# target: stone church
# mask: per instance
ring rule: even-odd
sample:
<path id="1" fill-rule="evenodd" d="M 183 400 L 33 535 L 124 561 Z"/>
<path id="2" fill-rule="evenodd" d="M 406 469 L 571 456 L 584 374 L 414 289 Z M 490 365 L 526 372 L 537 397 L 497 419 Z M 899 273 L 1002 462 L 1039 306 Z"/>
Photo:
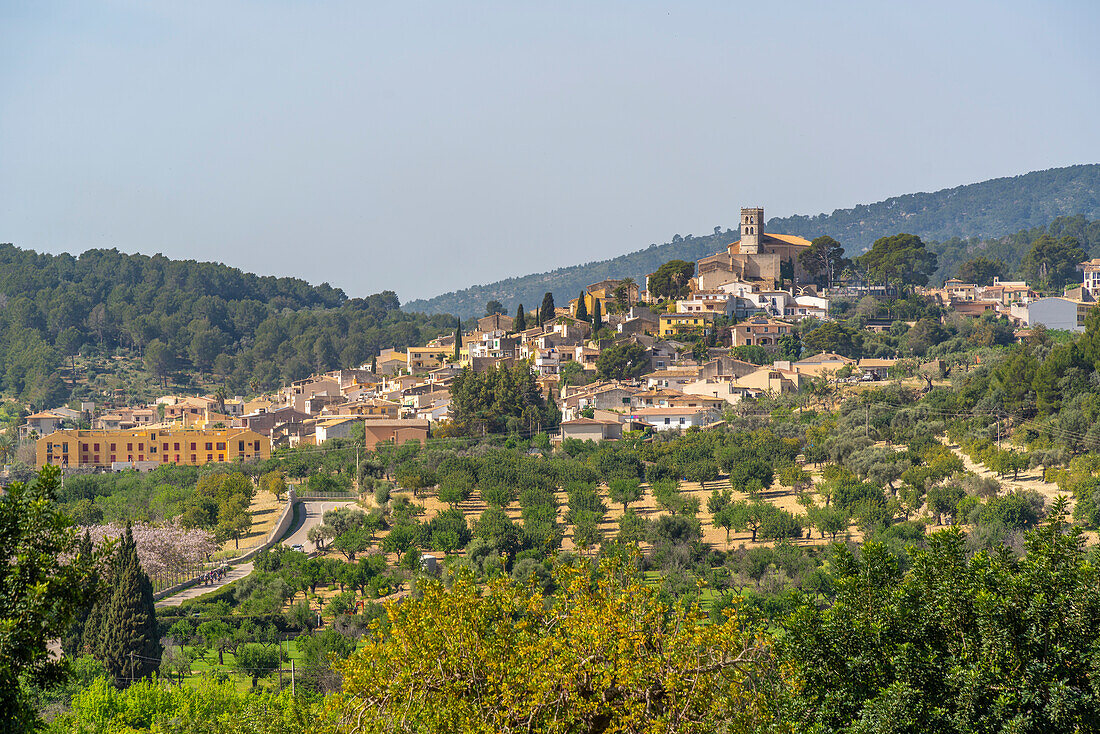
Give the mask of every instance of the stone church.
<path id="1" fill-rule="evenodd" d="M 794 279 L 801 281 L 807 280 L 807 274 L 799 262 L 799 254 L 812 244 L 809 240 L 799 236 L 764 233 L 764 208 L 741 208 L 740 239 L 728 246 L 727 250 L 701 259 L 697 262 L 696 281 L 698 290 L 712 290 L 735 281 L 761 283 L 773 288 L 779 285 L 782 278 L 782 265 L 787 262 Z"/>

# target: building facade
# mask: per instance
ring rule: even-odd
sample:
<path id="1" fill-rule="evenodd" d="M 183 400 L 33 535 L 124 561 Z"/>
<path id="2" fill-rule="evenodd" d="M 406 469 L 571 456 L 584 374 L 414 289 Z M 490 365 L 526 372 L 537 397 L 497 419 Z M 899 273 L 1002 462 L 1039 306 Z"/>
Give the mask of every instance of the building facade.
<path id="1" fill-rule="evenodd" d="M 109 468 L 117 464 L 135 464 L 149 462 L 161 464 L 195 465 L 267 459 L 271 454 L 271 439 L 247 428 L 211 429 L 169 428 L 164 429 L 145 428 L 125 430 L 85 430 L 71 429 L 56 431 L 36 441 L 36 465 L 40 468 L 48 464 L 65 467 L 84 467 Z"/>

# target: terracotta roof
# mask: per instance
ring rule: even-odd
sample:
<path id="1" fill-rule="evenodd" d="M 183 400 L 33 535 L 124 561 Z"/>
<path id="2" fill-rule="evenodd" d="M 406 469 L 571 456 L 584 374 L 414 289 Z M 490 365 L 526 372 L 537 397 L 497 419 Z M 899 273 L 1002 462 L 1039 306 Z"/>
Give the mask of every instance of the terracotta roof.
<path id="1" fill-rule="evenodd" d="M 782 234 L 764 233 L 764 238 L 772 238 L 790 244 L 809 247 L 812 243 L 805 238 L 799 236 Z"/>

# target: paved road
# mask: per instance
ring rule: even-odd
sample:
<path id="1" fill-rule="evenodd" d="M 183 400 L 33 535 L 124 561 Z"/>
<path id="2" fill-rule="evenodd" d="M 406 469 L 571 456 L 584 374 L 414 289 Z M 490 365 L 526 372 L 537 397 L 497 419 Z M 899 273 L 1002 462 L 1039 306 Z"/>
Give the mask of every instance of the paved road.
<path id="1" fill-rule="evenodd" d="M 306 552 L 311 552 L 316 548 L 306 537 L 309 530 L 322 522 L 324 512 L 342 506 L 354 504 L 354 501 L 334 501 L 330 500 L 320 501 L 309 500 L 301 502 L 302 508 L 298 514 L 298 521 L 283 538 L 282 543 L 288 546 L 301 544 Z M 249 562 L 233 566 L 220 583 L 208 585 L 198 584 L 157 602 L 156 608 L 177 606 L 184 601 L 200 596 L 246 576 L 253 570 L 253 564 Z"/>
<path id="2" fill-rule="evenodd" d="M 184 601 L 191 599 L 216 590 L 251 573 L 253 566 L 253 562 L 247 562 L 230 568 L 221 581 L 215 584 L 206 585 L 202 584 L 196 584 L 176 594 L 156 602 L 155 606 L 158 608 L 178 606 Z"/>
<path id="3" fill-rule="evenodd" d="M 301 503 L 302 508 L 299 512 L 299 523 L 293 526 L 283 540 L 283 544 L 290 546 L 301 544 L 306 552 L 312 552 L 315 548 L 314 544 L 308 540 L 307 534 L 310 529 L 322 523 L 323 514 L 327 511 L 342 506 L 354 505 L 355 501 L 323 500 L 306 500 Z"/>

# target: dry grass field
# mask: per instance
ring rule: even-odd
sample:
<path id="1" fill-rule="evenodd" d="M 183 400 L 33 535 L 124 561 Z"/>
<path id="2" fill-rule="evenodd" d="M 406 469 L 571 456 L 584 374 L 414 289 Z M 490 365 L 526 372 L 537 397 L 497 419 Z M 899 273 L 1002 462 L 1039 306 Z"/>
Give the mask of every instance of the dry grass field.
<path id="1" fill-rule="evenodd" d="M 280 503 L 272 493 L 258 489 L 249 508 L 253 521 L 252 530 L 239 540 L 239 550 L 244 550 L 257 546 L 264 542 L 278 521 L 279 516 L 285 505 L 285 501 Z M 238 549 L 238 545 L 232 540 L 228 540 L 222 546 L 222 551 L 233 551 Z"/>

